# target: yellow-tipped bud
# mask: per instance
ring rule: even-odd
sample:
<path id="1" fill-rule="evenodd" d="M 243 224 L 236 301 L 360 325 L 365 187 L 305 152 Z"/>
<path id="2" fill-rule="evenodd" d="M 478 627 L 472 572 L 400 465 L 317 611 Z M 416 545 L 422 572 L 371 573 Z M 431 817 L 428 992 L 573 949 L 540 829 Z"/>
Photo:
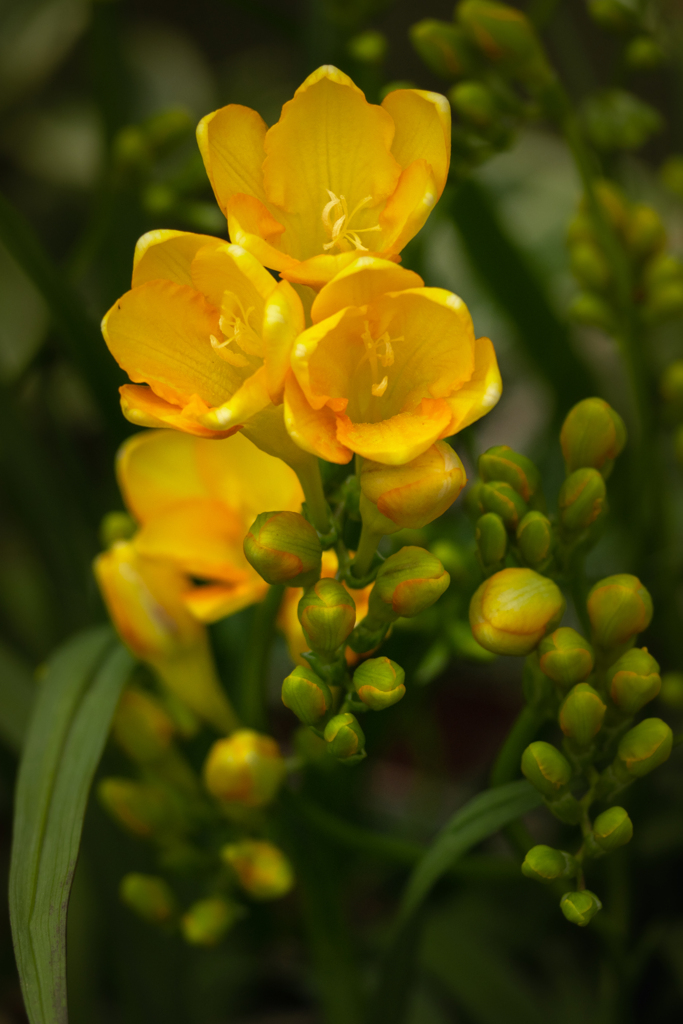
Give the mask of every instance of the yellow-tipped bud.
<path id="1" fill-rule="evenodd" d="M 593 670 L 595 658 L 592 646 L 571 627 L 562 627 L 541 641 L 538 651 L 541 670 L 553 681 L 565 687 L 570 687 L 586 680 Z"/>
<path id="2" fill-rule="evenodd" d="M 579 683 L 572 688 L 560 708 L 559 721 L 562 731 L 579 746 L 587 746 L 601 728 L 606 710 L 606 706 L 595 689 L 586 683 Z"/>
<path id="3" fill-rule="evenodd" d="M 554 542 L 552 525 L 547 517 L 538 511 L 530 511 L 523 518 L 518 525 L 516 533 L 517 542 L 523 559 L 533 569 L 540 570 L 550 563 Z"/>
<path id="4" fill-rule="evenodd" d="M 243 889 L 253 898 L 259 900 L 270 900 L 282 898 L 294 887 L 294 875 L 290 862 L 281 850 L 269 842 L 253 840 L 244 840 L 223 846 L 220 852 L 221 857 L 234 871 Z"/>
<path id="5" fill-rule="evenodd" d="M 573 856 L 565 851 L 552 848 L 546 845 L 537 845 L 530 849 L 527 853 L 521 868 L 522 872 L 526 877 L 534 879 L 546 884 L 556 881 L 572 877 L 576 874 L 577 866 Z"/>
<path id="6" fill-rule="evenodd" d="M 608 475 L 614 460 L 621 452 L 626 442 L 627 435 L 623 419 L 601 398 L 589 398 L 580 402 L 572 408 L 565 419 L 560 436 L 561 445 L 568 473 L 583 468 L 594 468 L 602 471 L 604 477 Z"/>
<path id="7" fill-rule="evenodd" d="M 487 572 L 500 569 L 506 554 L 508 537 L 504 522 L 499 515 L 493 512 L 488 512 L 481 516 L 477 521 L 475 533 L 478 557 L 483 570 Z"/>
<path id="8" fill-rule="evenodd" d="M 504 444 L 490 448 L 478 458 L 478 471 L 484 482 L 501 481 L 508 483 L 522 497 L 525 502 L 529 502 L 536 494 L 540 485 L 540 474 L 533 461 Z"/>
<path id="9" fill-rule="evenodd" d="M 404 465 L 392 466 L 367 460 L 363 461 L 360 478 L 361 493 L 360 508 L 363 522 L 375 532 L 389 534 L 405 528 L 420 529 L 440 516 L 454 503 L 468 480 L 459 456 L 445 441 L 438 441 L 418 457 Z"/>
<path id="10" fill-rule="evenodd" d="M 540 87 L 552 80 L 553 74 L 549 67 L 540 41 L 531 23 L 524 13 L 517 8 L 487 0 L 465 0 L 456 7 L 456 14 L 459 21 L 487 58 L 502 70 L 525 82 L 531 87 Z"/>
<path id="11" fill-rule="evenodd" d="M 112 733 L 117 743 L 133 761 L 143 764 L 157 760 L 170 749 L 175 731 L 174 723 L 159 703 L 152 697 L 143 691 L 135 689 L 127 689 L 122 696 L 113 720 Z"/>
<path id="12" fill-rule="evenodd" d="M 452 23 L 427 18 L 411 26 L 409 33 L 412 44 L 424 63 L 436 74 L 444 78 L 456 78 L 470 73 L 476 65 L 476 57 L 471 45 L 462 29 Z"/>
<path id="13" fill-rule="evenodd" d="M 650 718 L 644 720 L 627 732 L 620 742 L 618 749 L 618 758 L 630 778 L 642 777 L 667 760 L 670 755 L 673 743 L 673 735 L 669 726 L 659 718 Z"/>
<path id="14" fill-rule="evenodd" d="M 631 642 L 636 635 L 646 629 L 651 620 L 653 612 L 652 600 L 648 592 L 635 575 L 619 574 L 602 579 L 590 590 L 587 600 L 587 608 L 593 632 L 593 642 L 606 650 L 620 647 Z"/>
<path id="15" fill-rule="evenodd" d="M 206 788 L 213 796 L 228 803 L 236 803 L 249 807 L 262 807 L 275 797 L 286 774 L 285 764 L 276 741 L 268 736 L 249 729 L 241 729 L 224 739 L 215 742 L 210 750 L 204 766 L 204 777 Z"/>
<path id="16" fill-rule="evenodd" d="M 601 902 L 595 894 L 588 890 L 582 890 L 575 892 L 568 892 L 563 895 L 560 902 L 560 909 L 568 921 L 582 927 L 588 925 L 592 919 L 602 908 Z"/>
<path id="17" fill-rule="evenodd" d="M 605 811 L 596 818 L 593 827 L 593 831 L 596 843 L 604 852 L 609 852 L 629 842 L 633 834 L 633 824 L 624 808 L 616 806 Z"/>
<path id="18" fill-rule="evenodd" d="M 280 584 L 295 587 L 308 587 L 320 577 L 322 554 L 322 547 L 315 528 L 298 512 L 262 512 L 253 523 L 244 541 L 244 551 L 248 561 L 264 580 L 271 585 Z"/>
<path id="19" fill-rule="evenodd" d="M 242 908 L 237 904 L 218 897 L 200 900 L 195 902 L 181 919 L 181 930 L 185 941 L 192 945 L 210 947 L 218 944 L 234 924 L 243 914 Z"/>
<path id="20" fill-rule="evenodd" d="M 634 715 L 647 703 L 657 696 L 661 687 L 661 681 L 658 664 L 645 648 L 637 649 L 633 648 L 621 656 L 608 670 L 607 681 L 612 699 L 622 712 L 627 715 Z"/>
<path id="21" fill-rule="evenodd" d="M 565 609 L 565 601 L 559 589 L 553 581 L 527 568 L 509 568 L 497 573 L 484 582 L 473 595 L 470 605 L 470 623 L 474 637 L 480 645 L 496 654 L 525 655 L 531 653 L 542 638 L 559 624 Z"/>
<path id="22" fill-rule="evenodd" d="M 365 736 L 355 716 L 349 713 L 343 713 L 333 717 L 327 724 L 324 731 L 324 737 L 328 751 L 332 756 L 347 764 L 354 764 L 366 757 L 365 746 Z"/>
<path id="23" fill-rule="evenodd" d="M 370 613 L 385 621 L 392 621 L 399 617 L 412 617 L 430 607 L 444 592 L 449 586 L 450 578 L 438 558 L 423 548 L 407 545 L 388 558 L 379 569 L 370 598 Z"/>
<path id="24" fill-rule="evenodd" d="M 314 671 L 310 666 L 298 666 L 284 679 L 282 687 L 282 701 L 284 705 L 294 712 L 301 722 L 309 726 L 314 725 L 331 709 L 333 700 L 332 693 L 329 687 Z"/>
<path id="25" fill-rule="evenodd" d="M 569 782 L 572 776 L 572 770 L 570 764 L 561 752 L 554 746 L 543 741 L 536 741 L 529 745 L 525 750 L 522 756 L 521 767 L 522 772 L 530 783 L 547 799 L 551 800 L 555 799 Z"/>
<path id="26" fill-rule="evenodd" d="M 138 873 L 129 873 L 122 878 L 119 888 L 119 895 L 122 902 L 142 918 L 152 924 L 163 925 L 170 923 L 176 915 L 177 909 L 175 897 L 168 883 L 160 877 Z"/>
<path id="27" fill-rule="evenodd" d="M 170 791 L 161 787 L 138 782 L 127 778 L 110 777 L 100 781 L 97 792 L 100 803 L 115 821 L 133 834 L 143 838 L 152 838 L 165 834 L 184 831 L 185 822 L 181 804 L 174 799 Z"/>
<path id="28" fill-rule="evenodd" d="M 559 496 L 560 521 L 564 531 L 568 533 L 578 533 L 588 528 L 600 515 L 606 507 L 606 488 L 604 478 L 597 469 L 585 468 L 576 470 L 569 475 L 562 485 Z"/>
<path id="29" fill-rule="evenodd" d="M 507 527 L 512 530 L 516 530 L 519 522 L 526 513 L 527 507 L 524 500 L 511 484 L 503 481 L 492 481 L 481 485 L 478 493 L 479 507 L 482 512 L 493 512 L 499 515 Z"/>
<path id="30" fill-rule="evenodd" d="M 345 641 L 354 627 L 356 619 L 356 609 L 354 600 L 341 583 L 332 578 L 324 578 L 319 580 L 304 593 L 298 605 L 298 615 L 307 643 L 312 650 L 327 655 L 332 655 Z"/>
<path id="31" fill-rule="evenodd" d="M 353 679 L 354 687 L 361 701 L 373 710 L 381 710 L 394 704 L 405 695 L 405 673 L 400 665 L 386 657 L 365 660 L 356 670 Z"/>

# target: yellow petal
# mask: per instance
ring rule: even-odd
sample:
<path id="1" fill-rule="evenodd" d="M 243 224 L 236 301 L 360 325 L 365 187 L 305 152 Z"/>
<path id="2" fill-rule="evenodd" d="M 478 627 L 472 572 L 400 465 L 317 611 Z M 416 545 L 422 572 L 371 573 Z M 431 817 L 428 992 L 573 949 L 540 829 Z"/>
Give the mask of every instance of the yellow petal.
<path id="1" fill-rule="evenodd" d="M 214 446 L 208 442 L 199 442 L 188 434 L 169 430 L 154 430 L 141 432 L 127 439 L 119 449 L 116 460 L 117 479 L 125 502 L 129 510 L 140 523 L 144 523 L 174 505 L 194 498 L 205 499 L 211 495 L 197 461 L 197 443 Z"/>
<path id="2" fill-rule="evenodd" d="M 289 374 L 285 383 L 284 411 L 286 427 L 294 442 L 302 449 L 328 461 L 339 464 L 349 463 L 353 453 L 349 448 L 339 442 L 336 431 L 336 417 L 330 408 L 313 409 L 308 402 L 302 389 L 293 374 Z"/>
<path id="3" fill-rule="evenodd" d="M 264 121 L 255 110 L 236 104 L 231 104 L 204 117 L 197 127 L 197 139 L 200 151 L 219 206 L 226 215 L 229 198 L 238 193 L 245 193 L 262 201 L 266 199 L 263 187 L 262 166 L 265 155 L 264 143 L 267 127 Z"/>
<path id="4" fill-rule="evenodd" d="M 346 406 L 351 387 L 357 375 L 358 364 L 363 352 L 361 337 L 364 323 L 364 310 L 346 308 L 336 313 L 300 334 L 293 348 L 291 360 L 292 369 L 300 386 L 313 409 L 319 409 L 328 403 L 338 411 L 342 411 Z"/>
<path id="5" fill-rule="evenodd" d="M 437 93 L 422 90 L 408 89 L 391 91 L 385 98 L 381 106 L 391 115 L 395 125 L 395 133 L 391 151 L 403 170 L 416 160 L 426 160 L 431 166 L 437 189 L 437 198 L 441 195 L 447 178 L 450 161 L 451 127 L 451 114 L 450 105 L 445 97 Z"/>
<path id="6" fill-rule="evenodd" d="M 204 623 L 212 623 L 220 620 L 264 599 L 269 589 L 268 585 L 254 571 L 253 578 L 234 585 L 214 584 L 192 587 L 185 592 L 183 598 L 186 607 L 195 618 Z"/>
<path id="7" fill-rule="evenodd" d="M 216 248 L 224 244 L 224 240 L 205 235 L 169 230 L 153 230 L 140 237 L 135 249 L 132 288 L 151 280 L 163 279 L 184 285 L 193 286 L 190 268 L 193 260 L 199 250 L 208 247 Z"/>
<path id="8" fill-rule="evenodd" d="M 230 400 L 217 407 L 213 408 L 202 417 L 202 424 L 214 430 L 222 430 L 241 425 L 254 415 L 271 404 L 267 386 L 266 368 L 262 366 L 242 383 Z"/>
<path id="9" fill-rule="evenodd" d="M 416 273 L 400 267 L 390 261 L 369 256 L 361 256 L 340 272 L 336 277 L 323 287 L 313 303 L 311 313 L 312 323 L 317 323 L 346 307 L 355 306 L 364 306 L 383 293 L 419 287 L 424 283 Z"/>
<path id="10" fill-rule="evenodd" d="M 424 160 L 416 160 L 403 171 L 397 189 L 387 203 L 380 217 L 383 245 L 387 252 L 397 252 L 407 244 L 423 226 L 438 200 L 439 196 L 431 166 Z"/>
<path id="11" fill-rule="evenodd" d="M 120 398 L 122 411 L 125 418 L 135 425 L 150 428 L 170 428 L 204 438 L 218 439 L 229 437 L 238 427 L 216 432 L 206 427 L 199 420 L 210 408 L 195 395 L 188 404 L 182 408 L 159 397 L 147 386 L 124 385 L 120 389 Z"/>
<path id="12" fill-rule="evenodd" d="M 326 284 L 347 267 L 351 265 L 357 260 L 359 255 L 358 251 L 354 250 L 336 255 L 318 255 L 302 261 L 293 261 L 291 266 L 283 267 L 280 271 L 282 277 L 295 284 L 307 285 L 317 290 Z M 388 256 L 373 252 L 363 253 L 363 257 L 372 256 L 385 258 L 400 261 L 400 256 Z M 379 240 L 380 234 L 376 236 Z"/>
<path id="13" fill-rule="evenodd" d="M 404 412 L 376 423 L 354 423 L 344 414 L 337 416 L 337 437 L 340 443 L 365 458 L 391 465 L 400 465 L 415 459 L 441 437 L 451 418 L 449 406 L 443 399 L 431 400 L 427 399 L 413 412 Z"/>
<path id="14" fill-rule="evenodd" d="M 471 378 L 460 390 L 447 399 L 452 413 L 452 419 L 448 431 L 449 435 L 460 431 L 486 414 L 497 404 L 502 392 L 502 382 L 493 345 L 489 339 L 482 337 L 475 342 L 475 368 Z"/>
<path id="15" fill-rule="evenodd" d="M 264 345 L 267 388 L 271 399 L 275 404 L 282 400 L 285 376 L 289 366 L 292 347 L 297 337 L 305 328 L 304 310 L 301 300 L 291 285 L 286 281 L 281 281 L 273 290 L 265 305 L 263 316 L 262 336 Z"/>
<path id="16" fill-rule="evenodd" d="M 202 293 L 213 307 L 220 310 L 225 291 L 230 291 L 236 295 L 244 307 L 245 312 L 251 308 L 253 312 L 249 319 L 250 325 L 259 329 L 265 300 L 276 288 L 275 280 L 254 256 L 238 245 L 223 243 L 218 247 L 208 246 L 199 250 L 192 263 L 191 272 L 193 287 Z"/>
<path id="17" fill-rule="evenodd" d="M 278 249 L 280 236 L 285 229 L 283 224 L 274 218 L 263 203 L 254 197 L 239 193 L 229 198 L 227 210 L 229 235 L 232 241 L 252 253 L 262 264 L 278 271 L 293 270 L 298 266 L 298 261 Z"/>

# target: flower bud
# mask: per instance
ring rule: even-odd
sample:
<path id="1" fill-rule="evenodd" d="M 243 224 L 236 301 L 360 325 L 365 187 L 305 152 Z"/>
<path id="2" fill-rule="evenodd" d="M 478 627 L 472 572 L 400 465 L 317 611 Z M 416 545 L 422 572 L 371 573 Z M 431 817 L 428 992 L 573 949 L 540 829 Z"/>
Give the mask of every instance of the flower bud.
<path id="1" fill-rule="evenodd" d="M 555 849 L 546 845 L 537 845 L 530 849 L 527 853 L 521 868 L 523 874 L 527 877 L 546 883 L 573 877 L 576 873 L 577 867 L 573 856 L 564 851 Z"/>
<path id="2" fill-rule="evenodd" d="M 104 779 L 99 783 L 97 792 L 99 800 L 104 808 L 117 823 L 133 834 L 143 838 L 152 838 L 161 834 L 182 831 L 185 823 L 180 805 L 174 800 L 170 791 L 159 786 L 142 783 L 126 778 L 109 777 Z"/>
<path id="3" fill-rule="evenodd" d="M 494 124 L 500 113 L 494 94 L 490 89 L 479 81 L 471 80 L 461 82 L 450 89 L 448 94 L 451 104 L 464 120 L 482 129 L 486 128 Z"/>
<path id="4" fill-rule="evenodd" d="M 361 760 L 366 756 L 365 747 L 365 736 L 355 716 L 349 713 L 335 715 L 327 724 L 324 731 L 324 738 L 327 744 L 327 749 L 332 756 L 348 764 L 353 764 Z"/>
<path id="5" fill-rule="evenodd" d="M 461 28 L 451 23 L 428 18 L 411 26 L 409 33 L 412 44 L 422 60 L 434 73 L 444 78 L 455 78 L 469 73 L 475 68 L 476 58 L 470 44 Z"/>
<path id="6" fill-rule="evenodd" d="M 227 844 L 221 848 L 220 855 L 223 861 L 234 870 L 242 887 L 249 895 L 258 900 L 267 900 L 278 899 L 284 896 L 294 887 L 294 876 L 290 862 L 279 848 L 266 841 L 243 840 L 236 843 Z"/>
<path id="7" fill-rule="evenodd" d="M 561 429 L 560 440 L 565 461 L 569 473 L 582 468 L 594 468 L 602 471 L 604 476 L 608 475 L 614 460 L 622 450 L 625 444 L 627 435 L 623 419 L 601 398 L 588 398 L 575 405 L 568 414 Z"/>
<path id="8" fill-rule="evenodd" d="M 175 917 L 177 910 L 175 897 L 169 885 L 160 877 L 138 873 L 129 873 L 124 876 L 120 883 L 119 894 L 121 901 L 142 918 L 152 924 L 163 925 L 168 923 Z"/>
<path id="9" fill-rule="evenodd" d="M 615 319 L 610 304 L 601 297 L 592 292 L 582 292 L 572 300 L 569 309 L 569 313 L 572 318 L 579 323 L 596 327 L 608 333 L 613 333 L 615 329 Z"/>
<path id="10" fill-rule="evenodd" d="M 315 528 L 300 514 L 289 511 L 279 512 L 264 512 L 257 517 L 244 540 L 244 550 L 247 560 L 268 584 L 283 584 L 294 587 L 308 587 L 319 578 L 321 569 L 322 547 Z"/>
<path id="11" fill-rule="evenodd" d="M 593 632 L 593 642 L 604 649 L 617 648 L 628 643 L 639 633 L 646 629 L 651 620 L 653 612 L 652 601 L 648 592 L 634 575 L 627 574 L 619 574 L 603 579 L 593 586 L 588 595 L 587 602 L 587 609 Z"/>
<path id="12" fill-rule="evenodd" d="M 657 696 L 661 687 L 658 662 L 648 653 L 646 648 L 640 649 L 632 648 L 620 657 L 608 670 L 607 681 L 612 699 L 619 709 L 626 715 L 634 715 L 647 703 Z"/>
<path id="13" fill-rule="evenodd" d="M 594 654 L 592 646 L 571 627 L 561 627 L 540 642 L 538 651 L 541 670 L 553 681 L 564 687 L 570 687 L 586 680 L 594 668 Z"/>
<path id="14" fill-rule="evenodd" d="M 644 272 L 644 283 L 648 291 L 667 285 L 680 283 L 683 277 L 683 266 L 679 260 L 669 252 L 660 252 L 647 262 Z"/>
<path id="15" fill-rule="evenodd" d="M 260 807 L 270 802 L 275 796 L 286 774 L 285 764 L 276 741 L 268 736 L 249 729 L 240 729 L 230 736 L 214 743 L 210 750 L 204 766 L 204 779 L 207 790 L 215 797 L 226 802 L 233 802 L 249 807 Z"/>
<path id="16" fill-rule="evenodd" d="M 622 0 L 589 0 L 588 7 L 591 17 L 603 27 L 618 31 L 632 29 L 637 25 L 638 16 L 637 9 Z"/>
<path id="17" fill-rule="evenodd" d="M 478 470 L 483 482 L 502 481 L 513 487 L 525 502 L 529 502 L 538 490 L 540 482 L 540 475 L 536 466 L 529 458 L 516 452 L 507 445 L 498 445 L 490 448 L 478 458 Z"/>
<path id="18" fill-rule="evenodd" d="M 594 838 L 599 847 L 605 852 L 609 852 L 629 842 L 633 834 L 633 825 L 625 809 L 618 806 L 614 806 L 600 814 L 595 820 L 593 827 Z"/>
<path id="19" fill-rule="evenodd" d="M 363 521 L 376 532 L 389 534 L 405 528 L 420 529 L 442 515 L 454 503 L 467 481 L 465 470 L 457 453 L 445 441 L 438 441 L 418 457 L 403 465 L 392 466 L 363 459 L 360 477 L 361 494 L 360 509 Z"/>
<path id="20" fill-rule="evenodd" d="M 644 308 L 645 315 L 651 322 L 675 316 L 683 312 L 683 280 L 679 281 L 672 281 L 665 284 L 654 286 L 648 293 Z"/>
<path id="21" fill-rule="evenodd" d="M 353 681 L 354 687 L 361 701 L 373 710 L 381 710 L 394 704 L 404 696 L 406 690 L 404 683 L 405 673 L 400 665 L 386 657 L 365 660 L 354 672 Z"/>
<path id="22" fill-rule="evenodd" d="M 625 770 L 629 778 L 638 778 L 647 774 L 669 758 L 673 742 L 673 734 L 669 726 L 659 718 L 649 718 L 644 720 L 624 735 L 619 744 L 617 758 Z"/>
<path id="23" fill-rule="evenodd" d="M 563 895 L 560 902 L 560 909 L 568 921 L 582 927 L 586 926 L 602 908 L 601 902 L 595 894 L 588 890 L 569 892 Z"/>
<path id="24" fill-rule="evenodd" d="M 595 689 L 586 683 L 579 683 L 572 688 L 560 708 L 559 719 L 560 726 L 564 734 L 580 746 L 587 746 L 601 728 L 606 710 L 606 706 Z"/>
<path id="25" fill-rule="evenodd" d="M 610 267 L 599 247 L 592 240 L 583 240 L 572 245 L 570 249 L 570 261 L 571 269 L 578 282 L 583 286 L 591 290 L 602 291 L 609 285 L 611 276 Z"/>
<path id="26" fill-rule="evenodd" d="M 350 39 L 347 48 L 351 57 L 361 63 L 368 64 L 381 64 L 385 57 L 388 47 L 388 41 L 384 34 L 376 30 L 368 29 L 358 34 Z"/>
<path id="27" fill-rule="evenodd" d="M 331 691 L 327 683 L 318 676 L 310 666 L 297 666 L 283 681 L 281 694 L 283 704 L 295 714 L 303 724 L 313 726 L 331 709 L 333 700 Z"/>
<path id="28" fill-rule="evenodd" d="M 658 213 L 651 207 L 646 204 L 636 204 L 631 208 L 625 231 L 627 244 L 634 255 L 641 259 L 650 255 L 664 245 L 666 238 L 664 225 Z"/>
<path id="29" fill-rule="evenodd" d="M 499 515 L 509 529 L 515 530 L 519 522 L 526 512 L 527 508 L 525 501 L 512 485 L 503 481 L 493 481 L 482 484 L 479 490 L 479 504 L 481 512 L 493 512 Z"/>
<path id="30" fill-rule="evenodd" d="M 298 604 L 298 616 L 307 642 L 312 650 L 323 654 L 332 655 L 344 642 L 354 627 L 356 619 L 356 609 L 354 599 L 339 581 L 331 578 L 324 578 L 319 580 L 305 592 Z"/>
<path id="31" fill-rule="evenodd" d="M 522 756 L 521 765 L 522 772 L 529 782 L 547 799 L 551 800 L 557 797 L 562 789 L 568 784 L 572 776 L 572 770 L 570 764 L 561 752 L 554 746 L 543 741 L 535 741 L 526 748 Z"/>
<path id="32" fill-rule="evenodd" d="M 457 18 L 487 58 L 498 65 L 502 71 L 510 74 L 531 85 L 543 85 L 552 79 L 552 72 L 548 66 L 542 46 L 531 23 L 524 13 L 516 8 L 489 0 L 465 0 L 456 7 Z"/>
<path id="33" fill-rule="evenodd" d="M 475 533 L 478 557 L 484 571 L 500 568 L 505 557 L 507 546 L 507 533 L 504 523 L 500 516 L 492 511 L 481 516 L 477 521 Z"/>
<path id="34" fill-rule="evenodd" d="M 542 638 L 559 624 L 565 609 L 565 601 L 559 589 L 553 581 L 527 568 L 508 568 L 497 573 L 481 584 L 471 599 L 469 614 L 470 623 L 474 637 L 480 645 L 496 654 L 525 655 L 532 652 Z"/>
<path id="35" fill-rule="evenodd" d="M 115 741 L 133 761 L 142 764 L 150 763 L 158 759 L 170 749 L 175 729 L 173 722 L 158 702 L 141 690 L 129 689 L 123 693 L 113 720 L 112 731 Z"/>
<path id="36" fill-rule="evenodd" d="M 595 468 L 582 468 L 571 473 L 564 482 L 560 490 L 559 498 L 560 522 L 566 532 L 577 533 L 586 529 L 597 519 L 606 506 L 606 489 L 603 475 Z"/>
<path id="37" fill-rule="evenodd" d="M 539 511 L 530 511 L 523 517 L 517 528 L 516 537 L 519 548 L 523 558 L 531 568 L 538 569 L 547 565 L 550 560 L 554 541 L 552 527 L 549 519 Z"/>
<path id="38" fill-rule="evenodd" d="M 683 672 L 675 671 L 665 673 L 662 677 L 662 682 L 660 694 L 660 700 L 664 702 L 668 707 L 678 711 L 683 710 Z"/>
<path id="39" fill-rule="evenodd" d="M 131 539 L 137 531 L 138 525 L 129 513 L 122 511 L 111 511 L 104 516 L 101 522 L 99 534 L 101 542 L 104 548 L 108 548 L 118 541 Z"/>
<path id="40" fill-rule="evenodd" d="M 430 607 L 449 587 L 450 577 L 436 557 L 425 549 L 414 546 L 406 546 L 387 558 L 379 570 L 370 597 L 370 612 L 388 622 L 400 617 L 413 617 Z"/>
<path id="41" fill-rule="evenodd" d="M 665 160 L 660 170 L 660 178 L 665 187 L 678 196 L 683 198 L 683 156 L 679 155 L 672 155 Z"/>
<path id="42" fill-rule="evenodd" d="M 200 900 L 195 902 L 181 919 L 181 930 L 184 938 L 189 944 L 210 947 L 216 945 L 220 942 L 231 927 L 242 914 L 242 909 L 237 904 L 218 897 Z"/>

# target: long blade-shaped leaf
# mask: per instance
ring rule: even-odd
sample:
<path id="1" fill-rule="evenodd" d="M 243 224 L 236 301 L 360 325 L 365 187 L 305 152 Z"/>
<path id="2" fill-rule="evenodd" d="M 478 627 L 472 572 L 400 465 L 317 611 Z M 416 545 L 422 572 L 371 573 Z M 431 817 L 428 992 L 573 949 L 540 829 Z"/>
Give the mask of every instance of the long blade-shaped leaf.
<path id="1" fill-rule="evenodd" d="M 71 884 L 76 863 L 88 793 L 122 689 L 135 662 L 117 640 L 109 627 L 98 627 L 69 641 L 51 660 L 41 686 L 26 740 L 18 777 L 10 881 L 10 909 L 13 937 L 25 1005 L 31 1024 L 67 1024 L 66 1002 L 66 915 Z"/>

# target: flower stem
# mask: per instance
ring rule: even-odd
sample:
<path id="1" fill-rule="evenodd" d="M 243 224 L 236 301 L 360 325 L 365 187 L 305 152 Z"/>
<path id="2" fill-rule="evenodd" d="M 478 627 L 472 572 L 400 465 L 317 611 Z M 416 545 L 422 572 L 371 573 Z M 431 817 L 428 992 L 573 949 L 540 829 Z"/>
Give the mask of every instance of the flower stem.
<path id="1" fill-rule="evenodd" d="M 325 534 L 329 533 L 332 527 L 327 502 L 325 496 L 319 466 L 316 458 L 312 457 L 299 463 L 294 467 L 304 492 L 307 510 L 313 524 L 320 533 Z"/>
<path id="2" fill-rule="evenodd" d="M 382 538 L 383 534 L 374 532 L 364 523 L 363 523 L 357 551 L 351 566 L 351 571 L 354 576 L 361 578 L 365 576 L 369 573 L 378 544 Z"/>

